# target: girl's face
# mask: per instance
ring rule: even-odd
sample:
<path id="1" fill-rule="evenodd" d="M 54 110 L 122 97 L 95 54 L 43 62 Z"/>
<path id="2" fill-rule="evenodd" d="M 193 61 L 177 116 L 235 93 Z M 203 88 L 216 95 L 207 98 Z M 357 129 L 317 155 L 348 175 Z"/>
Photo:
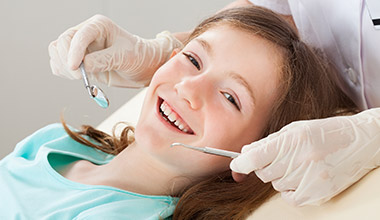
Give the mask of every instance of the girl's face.
<path id="1" fill-rule="evenodd" d="M 135 134 L 136 142 L 147 148 L 146 152 L 168 165 L 176 172 L 183 176 L 199 178 L 227 170 L 231 159 L 223 157 L 205 154 L 180 147 L 169 147 L 172 143 L 177 142 L 202 147 L 206 146 L 233 151 L 240 152 L 242 146 L 257 140 L 260 136 L 268 120 L 269 112 L 278 94 L 279 72 L 281 61 L 280 51 L 264 39 L 255 36 L 227 25 L 220 25 L 208 30 L 191 41 L 182 51 L 173 54 L 173 57 L 156 72 L 149 86 Z"/>

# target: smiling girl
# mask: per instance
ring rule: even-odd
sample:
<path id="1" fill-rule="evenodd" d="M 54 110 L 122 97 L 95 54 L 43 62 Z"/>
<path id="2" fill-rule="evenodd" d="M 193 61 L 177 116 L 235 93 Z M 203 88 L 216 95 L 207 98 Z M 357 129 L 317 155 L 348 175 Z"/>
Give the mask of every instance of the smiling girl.
<path id="1" fill-rule="evenodd" d="M 198 146 L 209 146 L 239 152 L 242 146 L 262 138 L 295 120 L 321 118 L 343 113 L 353 109 L 353 105 L 334 85 L 322 59 L 301 41 L 291 27 L 283 20 L 270 11 L 255 6 L 224 11 L 202 22 L 195 30 L 182 50 L 173 52 L 171 59 L 156 71 L 149 86 L 139 120 L 132 139 L 131 134 L 132 128 L 126 127 L 118 139 L 85 125 L 79 133 L 64 125 L 53 125 L 43 128 L 19 143 L 14 151 L 0 162 L 0 188 L 2 196 L 0 203 L 0 216 L 9 219 L 19 218 L 46 219 L 152 219 L 169 218 L 174 213 L 173 219 L 240 219 L 245 217 L 274 193 L 270 185 L 262 183 L 253 175 L 243 182 L 235 183 L 229 170 L 230 159 L 204 154 L 179 147 L 170 147 L 173 141 Z"/>

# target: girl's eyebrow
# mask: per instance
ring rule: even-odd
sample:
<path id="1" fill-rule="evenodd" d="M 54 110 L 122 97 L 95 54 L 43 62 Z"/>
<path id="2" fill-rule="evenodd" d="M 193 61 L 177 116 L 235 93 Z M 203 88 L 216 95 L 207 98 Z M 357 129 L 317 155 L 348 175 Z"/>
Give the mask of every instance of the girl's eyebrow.
<path id="1" fill-rule="evenodd" d="M 211 55 L 213 54 L 213 50 L 211 46 L 207 41 L 200 38 L 196 38 L 195 41 L 199 43 L 208 54 Z"/>
<path id="2" fill-rule="evenodd" d="M 255 106 L 256 100 L 253 91 L 251 87 L 244 78 L 240 74 L 236 74 L 238 73 L 232 71 L 228 73 L 228 77 L 232 78 L 244 87 L 245 87 L 248 92 L 252 102 L 251 102 L 253 106 Z"/>
<path id="3" fill-rule="evenodd" d="M 251 87 L 247 82 L 241 75 L 233 71 L 228 73 L 228 76 L 236 81 L 244 87 L 245 87 L 248 92 L 250 97 L 252 101 L 252 105 L 255 106 L 256 101 L 253 91 Z M 205 40 L 201 38 L 196 38 L 195 41 L 200 44 L 207 53 L 211 56 L 212 56 L 213 50 L 211 45 Z"/>

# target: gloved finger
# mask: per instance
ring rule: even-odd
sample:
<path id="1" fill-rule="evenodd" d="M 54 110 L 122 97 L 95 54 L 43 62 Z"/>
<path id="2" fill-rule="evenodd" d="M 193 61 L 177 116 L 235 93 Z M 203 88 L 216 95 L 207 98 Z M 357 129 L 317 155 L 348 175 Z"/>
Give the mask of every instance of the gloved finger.
<path id="1" fill-rule="evenodd" d="M 71 75 L 70 74 L 66 74 L 65 76 L 65 67 L 64 69 L 59 56 L 56 47 L 57 41 L 54 41 L 50 43 L 48 48 L 50 57 L 50 64 L 52 72 L 55 75 L 64 78 L 72 79 Z"/>
<path id="2" fill-rule="evenodd" d="M 275 190 L 280 192 L 292 190 L 296 190 L 298 188 L 302 178 L 302 176 L 298 175 L 292 175 L 291 177 L 287 176 L 286 177 L 277 179 L 272 181 L 272 185 Z"/>
<path id="3" fill-rule="evenodd" d="M 277 157 L 278 151 L 275 142 L 271 141 L 268 142 L 264 141 L 260 141 L 251 144 L 251 149 L 247 151 L 243 152 L 237 157 L 232 160 L 230 164 L 230 167 L 234 172 L 247 174 L 251 172 L 256 170 L 261 169 L 269 164 Z"/>
<path id="4" fill-rule="evenodd" d="M 304 176 L 305 171 L 308 167 L 308 163 L 301 163 L 301 165 L 294 163 L 290 163 L 286 161 L 280 163 L 275 161 L 267 167 L 261 170 L 255 172 L 258 177 L 264 181 L 264 180 L 268 182 L 271 181 L 274 188 L 278 191 L 282 191 L 295 190 L 299 187 L 300 183 Z"/>
<path id="5" fill-rule="evenodd" d="M 60 35 L 56 41 L 56 45 L 57 49 L 59 49 L 58 53 L 62 58 L 65 57 L 66 57 L 67 60 L 68 49 L 69 50 L 72 39 L 76 32 L 77 31 L 73 29 L 69 29 Z"/>
<path id="6" fill-rule="evenodd" d="M 58 67 L 57 62 L 51 59 L 50 60 L 50 65 L 53 75 L 64 78 L 68 78 L 66 77 L 64 77 L 61 75 L 59 70 L 60 70 Z"/>
<path id="7" fill-rule="evenodd" d="M 68 53 L 73 36 L 76 34 L 76 30 L 72 29 L 67 31 L 59 37 L 57 42 L 57 46 L 56 46 L 59 57 L 61 61 L 62 66 L 59 68 L 61 68 L 61 72 L 68 78 L 73 79 L 80 79 L 81 75 L 79 71 L 77 70 L 71 71 L 73 70 L 69 69 L 67 64 L 68 60 Z"/>
<path id="8" fill-rule="evenodd" d="M 116 66 L 117 66 L 118 62 L 115 61 L 115 54 L 114 49 L 110 47 L 110 48 L 105 49 L 93 52 L 86 55 L 84 60 L 85 66 L 87 71 L 94 73 L 98 73 L 107 72 L 111 70 L 117 70 Z"/>
<path id="9" fill-rule="evenodd" d="M 72 80 L 77 79 L 73 77 L 71 73 L 67 72 L 65 68 L 60 61 L 61 60 L 55 61 L 52 59 L 50 59 L 50 66 L 52 71 L 54 75 L 64 78 Z"/>
<path id="10" fill-rule="evenodd" d="M 332 178 L 326 178 L 329 175 L 326 173 L 314 172 L 317 170 L 325 170 L 325 168 L 318 167 L 322 164 L 318 163 L 313 163 L 309 164 L 303 164 L 294 174 L 289 180 L 293 181 L 297 185 L 294 190 L 288 190 L 282 192 L 282 196 L 284 200 L 291 204 L 298 206 L 309 205 L 318 205 L 328 200 L 333 196 L 332 192 L 336 192 L 336 186 L 330 182 Z M 293 178 L 295 180 L 290 180 Z"/>
<path id="11" fill-rule="evenodd" d="M 57 69 L 55 64 L 51 59 L 50 62 L 49 61 L 51 69 L 53 74 L 57 76 L 59 76 L 58 73 L 58 69 Z"/>
<path id="12" fill-rule="evenodd" d="M 284 199 L 287 203 L 292 205 L 294 206 L 298 206 L 299 204 L 297 200 L 295 200 L 295 191 L 293 190 L 290 190 L 286 191 L 282 191 L 281 194 L 282 199 Z"/>
<path id="13" fill-rule="evenodd" d="M 263 182 L 268 183 L 266 182 L 271 182 L 278 179 L 283 177 L 285 174 L 288 168 L 288 164 L 286 164 L 282 162 L 275 162 L 261 169 L 255 171 L 255 173 L 259 179 L 260 178 Z"/>
<path id="14" fill-rule="evenodd" d="M 61 60 L 58 54 L 56 46 L 56 42 L 52 42 L 49 46 L 48 51 L 49 49 L 50 61 L 50 66 L 53 74 L 60 77 L 73 80 L 74 79 L 79 79 L 72 76 L 75 74 L 72 73 L 73 71 L 68 72 L 67 69 L 67 65 L 64 65 Z M 82 78 L 80 74 L 79 78 Z"/>
<path id="15" fill-rule="evenodd" d="M 253 149 L 259 147 L 257 146 L 267 145 L 267 144 L 275 139 L 277 139 L 279 135 L 280 137 L 281 131 L 274 133 L 262 139 L 247 145 L 243 146 L 241 151 L 242 153 L 247 152 Z"/>
<path id="16" fill-rule="evenodd" d="M 304 196 L 300 196 L 297 192 L 297 191 L 290 190 L 288 191 L 281 192 L 281 196 L 287 203 L 292 205 L 295 206 L 313 205 L 317 205 L 321 203 L 315 202 L 311 202 L 313 199 L 310 197 Z"/>
<path id="17" fill-rule="evenodd" d="M 76 79 L 72 77 L 71 74 L 67 73 L 67 72 L 60 61 L 55 61 L 52 59 L 50 59 L 50 66 L 52 71 L 54 75 L 67 79 L 73 80 Z"/>
<path id="18" fill-rule="evenodd" d="M 49 55 L 51 59 L 57 58 L 56 57 L 57 55 L 55 49 L 56 51 L 56 47 L 57 41 L 56 39 L 55 41 L 53 41 L 49 44 L 48 49 Z"/>
<path id="19" fill-rule="evenodd" d="M 83 59 L 86 52 L 86 50 L 90 44 L 100 37 L 105 28 L 104 25 L 100 25 L 95 27 L 93 24 L 89 23 L 84 25 L 77 31 L 77 32 L 72 39 L 70 49 L 68 53 L 68 64 L 71 69 L 77 69 Z M 98 19 L 98 18 L 96 16 L 91 19 L 96 20 Z M 97 28 L 99 27 L 103 29 L 101 29 Z"/>
<path id="20" fill-rule="evenodd" d="M 235 181 L 236 182 L 242 182 L 247 179 L 248 175 L 234 172 L 232 171 L 231 173 L 233 178 Z"/>
<path id="21" fill-rule="evenodd" d="M 60 62 L 60 60 L 57 53 L 56 44 L 57 41 L 54 41 L 50 43 L 48 47 L 48 50 L 50 58 L 50 63 L 52 71 L 53 74 L 59 76 L 59 72 L 57 70 L 56 72 L 55 64 L 56 62 Z"/>

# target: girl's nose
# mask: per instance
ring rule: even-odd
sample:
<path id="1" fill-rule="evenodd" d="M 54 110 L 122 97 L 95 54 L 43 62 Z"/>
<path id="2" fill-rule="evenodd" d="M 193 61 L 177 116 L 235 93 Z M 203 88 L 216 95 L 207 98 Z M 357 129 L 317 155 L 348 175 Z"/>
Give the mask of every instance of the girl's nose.
<path id="1" fill-rule="evenodd" d="M 195 110 L 200 109 L 207 101 L 211 96 L 212 92 L 211 92 L 213 87 L 212 80 L 210 80 L 207 76 L 203 75 L 199 75 L 195 76 L 189 76 L 182 78 L 180 82 L 177 83 L 174 87 L 175 90 L 178 95 L 186 101 L 189 105 L 189 107 Z"/>

